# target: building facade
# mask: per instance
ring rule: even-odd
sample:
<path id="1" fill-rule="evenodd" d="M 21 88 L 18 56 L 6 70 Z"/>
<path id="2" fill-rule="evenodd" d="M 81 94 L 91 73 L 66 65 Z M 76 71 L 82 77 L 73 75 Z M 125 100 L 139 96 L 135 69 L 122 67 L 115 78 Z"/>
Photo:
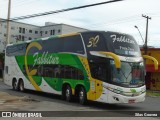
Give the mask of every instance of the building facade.
<path id="1" fill-rule="evenodd" d="M 18 22 L 11 21 L 10 24 L 10 35 L 9 37 L 10 43 L 16 43 L 20 41 L 33 40 L 39 38 L 48 37 L 53 35 L 68 34 L 66 33 L 80 32 L 88 30 L 86 29 L 77 27 L 65 24 L 57 24 L 49 22 L 47 22 L 46 21 L 45 26 L 37 26 L 29 24 Z M 0 19 L 0 53 L 4 52 L 6 44 L 6 40 L 7 34 L 6 35 L 7 24 L 4 19 Z"/>
<path id="2" fill-rule="evenodd" d="M 146 67 L 145 65 L 146 69 L 146 72 L 145 81 L 147 89 L 153 90 L 157 90 L 160 91 L 160 48 L 148 48 L 147 53 L 147 55 L 151 56 L 157 59 L 159 64 L 157 72 L 154 68 L 153 61 L 146 59 Z M 143 55 L 144 53 L 144 49 L 141 49 L 142 53 Z"/>

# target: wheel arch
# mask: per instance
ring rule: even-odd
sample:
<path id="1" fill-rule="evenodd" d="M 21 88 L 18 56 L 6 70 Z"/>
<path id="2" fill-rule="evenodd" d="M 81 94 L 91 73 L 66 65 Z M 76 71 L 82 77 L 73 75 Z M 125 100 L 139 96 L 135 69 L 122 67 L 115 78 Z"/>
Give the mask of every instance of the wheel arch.
<path id="1" fill-rule="evenodd" d="M 22 81 L 24 82 L 23 78 L 19 78 L 18 80 L 18 84 L 21 80 Z"/>
<path id="2" fill-rule="evenodd" d="M 14 77 L 12 79 L 12 87 L 14 83 L 14 82 L 18 80 L 16 79 L 18 78 Z"/>
<path id="3" fill-rule="evenodd" d="M 65 90 L 68 84 L 71 88 L 72 90 L 71 84 L 68 82 L 64 82 L 62 86 L 62 96 L 63 94 L 63 93 Z"/>

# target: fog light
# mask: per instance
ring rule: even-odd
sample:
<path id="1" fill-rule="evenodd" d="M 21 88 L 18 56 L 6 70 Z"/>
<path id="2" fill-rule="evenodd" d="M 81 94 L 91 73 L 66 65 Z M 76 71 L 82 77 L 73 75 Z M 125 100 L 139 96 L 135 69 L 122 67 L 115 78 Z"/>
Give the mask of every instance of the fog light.
<path id="1" fill-rule="evenodd" d="M 113 97 L 114 100 L 119 101 L 119 98 L 115 97 Z"/>

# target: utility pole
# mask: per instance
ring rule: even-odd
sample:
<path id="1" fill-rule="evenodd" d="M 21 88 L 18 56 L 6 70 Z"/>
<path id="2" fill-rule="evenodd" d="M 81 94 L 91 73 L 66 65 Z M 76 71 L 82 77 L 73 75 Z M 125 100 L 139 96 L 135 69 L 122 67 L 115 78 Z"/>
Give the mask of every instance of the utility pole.
<path id="1" fill-rule="evenodd" d="M 11 0 L 9 0 L 8 5 L 8 10 L 7 23 L 7 27 L 6 36 L 7 34 L 6 39 L 6 43 L 9 44 L 10 43 L 9 39 L 10 35 L 10 18 L 11 4 Z"/>
<path id="2" fill-rule="evenodd" d="M 144 48 L 144 54 L 147 55 L 147 47 L 148 35 L 148 20 L 150 19 L 151 21 L 151 17 L 141 14 L 143 15 L 141 16 L 147 19 L 146 26 L 146 34 Z"/>

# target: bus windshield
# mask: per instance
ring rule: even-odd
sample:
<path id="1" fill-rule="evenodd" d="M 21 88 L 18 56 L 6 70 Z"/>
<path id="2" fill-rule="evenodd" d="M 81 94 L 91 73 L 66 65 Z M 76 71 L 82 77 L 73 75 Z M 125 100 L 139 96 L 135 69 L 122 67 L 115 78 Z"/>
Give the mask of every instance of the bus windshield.
<path id="1" fill-rule="evenodd" d="M 131 87 L 131 86 L 135 87 L 139 86 L 144 85 L 144 66 L 143 62 L 136 63 L 130 62 L 122 62 L 121 67 L 120 71 L 119 69 L 118 71 L 117 68 L 116 68 L 113 60 L 109 61 L 111 62 L 111 70 L 112 78 L 111 78 L 113 83 L 117 84 L 121 84 L 122 86 Z"/>

